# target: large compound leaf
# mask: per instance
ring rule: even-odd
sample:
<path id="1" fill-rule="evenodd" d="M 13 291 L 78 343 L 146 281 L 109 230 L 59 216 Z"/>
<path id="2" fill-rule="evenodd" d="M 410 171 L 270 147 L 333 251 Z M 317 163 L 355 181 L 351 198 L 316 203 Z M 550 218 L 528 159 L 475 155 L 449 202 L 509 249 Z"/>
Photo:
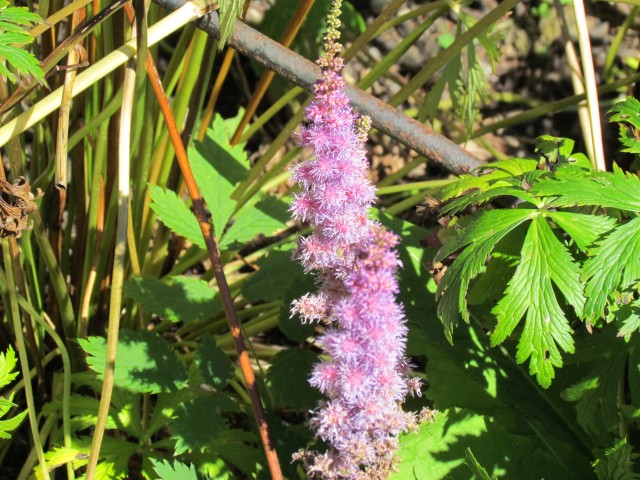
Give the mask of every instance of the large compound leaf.
<path id="1" fill-rule="evenodd" d="M 558 346 L 565 352 L 573 352 L 574 346 L 572 332 L 564 313 L 555 296 L 552 281 L 578 313 L 581 314 L 585 299 L 582 290 L 579 267 L 567 250 L 555 236 L 542 216 L 534 216 L 522 247 L 521 261 L 503 297 L 492 311 L 498 318 L 498 324 L 491 338 L 493 346 L 502 343 L 514 330 L 522 318 L 526 313 L 526 322 L 518 346 L 516 359 L 520 364 L 530 357 L 530 373 L 535 374 L 540 385 L 546 388 L 550 385 L 554 374 L 553 367 L 562 367 L 562 361 Z"/>
<path id="2" fill-rule="evenodd" d="M 471 478 L 480 478 L 471 476 L 468 468 L 466 451 L 471 448 L 475 457 L 492 477 L 517 480 L 566 480 L 569 471 L 548 449 L 540 448 L 534 438 L 511 434 L 502 426 L 493 424 L 489 418 L 464 409 L 450 409 L 436 414 L 432 423 L 423 423 L 417 433 L 406 435 L 402 438 L 399 453 L 400 462 L 398 471 L 390 476 L 390 480 L 426 479 L 433 480 L 467 480 Z"/>
<path id="3" fill-rule="evenodd" d="M 605 238 L 593 251 L 593 257 L 586 261 L 584 267 L 584 277 L 587 282 L 585 290 L 587 298 L 584 315 L 593 321 L 603 316 L 608 297 L 617 289 L 627 287 L 640 278 L 640 263 L 637 258 L 640 251 L 640 218 L 636 217 L 626 224 L 621 225 Z"/>
<path id="4" fill-rule="evenodd" d="M 114 382 L 116 386 L 132 392 L 145 393 L 171 392 L 179 389 L 186 383 L 187 373 L 176 353 L 170 349 L 168 343 L 160 336 L 150 331 L 138 331 L 122 330 L 119 334 Z M 86 339 L 77 339 L 81 346 L 88 355 L 87 362 L 90 368 L 97 374 L 98 378 L 103 378 L 106 360 L 106 339 L 102 337 L 90 337 Z"/>
<path id="5" fill-rule="evenodd" d="M 458 236 L 442 248 L 433 260 L 437 262 L 442 260 L 459 249 L 464 248 L 446 272 L 438 286 L 437 295 L 440 299 L 438 306 L 438 314 L 445 327 L 445 334 L 451 342 L 453 330 L 460 316 L 467 322 L 468 318 L 466 295 L 470 281 L 480 272 L 496 244 L 510 232 L 524 222 L 531 218 L 535 211 L 530 209 L 516 209 L 501 211 L 485 211 Z"/>
<path id="6" fill-rule="evenodd" d="M 146 312 L 161 316 L 171 321 L 188 323 L 198 320 L 210 318 L 222 311 L 222 306 L 216 291 L 205 282 L 196 278 L 181 276 L 169 277 L 168 284 L 154 277 L 132 277 L 128 279 L 123 288 L 125 295 L 139 303 Z"/>

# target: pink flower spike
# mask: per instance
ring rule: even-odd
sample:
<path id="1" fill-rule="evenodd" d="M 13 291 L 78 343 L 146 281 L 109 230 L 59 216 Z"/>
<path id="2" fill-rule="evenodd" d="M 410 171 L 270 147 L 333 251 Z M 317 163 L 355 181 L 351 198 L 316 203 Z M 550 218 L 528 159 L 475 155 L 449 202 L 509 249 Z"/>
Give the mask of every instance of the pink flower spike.
<path id="1" fill-rule="evenodd" d="M 399 240 L 397 236 L 369 218 L 368 213 L 375 199 L 375 187 L 367 180 L 366 137 L 371 121 L 358 116 L 350 107 L 340 72 L 343 62 L 339 55 L 339 11 L 341 0 L 333 0 L 324 42 L 326 57 L 317 60 L 323 71 L 323 78 L 314 88 L 315 98 L 305 111 L 309 122 L 297 136 L 300 145 L 311 150 L 311 158 L 294 166 L 291 177 L 300 187 L 290 208 L 295 219 L 307 222 L 313 227 L 313 233 L 299 240 L 295 256 L 302 264 L 306 272 L 317 271 L 320 288 L 317 294 L 308 294 L 293 302 L 291 313 L 300 315 L 303 322 L 323 320 L 329 324 L 319 341 L 329 359 L 315 365 L 309 382 L 327 397 L 311 415 L 310 423 L 318 437 L 328 445 L 328 451 L 321 453 L 303 450 L 293 457 L 303 461 L 309 478 L 318 477 L 327 480 L 360 480 L 384 477 L 393 467 L 399 434 L 412 428 L 416 423 L 414 414 L 405 414 L 400 406 L 407 393 L 419 394 L 419 382 L 409 378 L 409 369 L 404 357 L 407 329 L 402 307 L 395 299 L 399 289 L 395 274 L 400 263 L 395 248 Z"/>

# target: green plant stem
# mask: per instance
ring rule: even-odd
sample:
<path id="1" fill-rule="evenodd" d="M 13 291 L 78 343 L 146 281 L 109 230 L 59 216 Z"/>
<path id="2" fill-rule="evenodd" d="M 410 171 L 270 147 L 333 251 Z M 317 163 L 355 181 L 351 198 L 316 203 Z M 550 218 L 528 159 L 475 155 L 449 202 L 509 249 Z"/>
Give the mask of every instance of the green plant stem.
<path id="1" fill-rule="evenodd" d="M 414 207 L 424 201 L 425 192 L 424 191 L 415 194 L 399 202 L 398 202 L 384 210 L 386 214 L 394 216 L 413 207 Z"/>
<path id="2" fill-rule="evenodd" d="M 126 69 L 123 87 L 123 98 L 120 117 L 120 136 L 118 148 L 118 208 L 116 238 L 112 276 L 105 368 L 97 421 L 91 446 L 86 475 L 87 480 L 93 480 L 97 466 L 100 450 L 108 416 L 114 382 L 116 355 L 120 322 L 120 309 L 122 301 L 122 288 L 124 281 L 126 254 L 128 219 L 129 194 L 130 150 L 132 110 L 135 90 L 135 63 L 130 62 Z"/>
<path id="3" fill-rule="evenodd" d="M 458 180 L 454 178 L 449 179 L 431 180 L 390 186 L 377 189 L 377 195 L 379 196 L 388 195 L 396 193 L 416 190 L 420 190 L 424 191 L 429 189 L 439 188 Z"/>
<path id="4" fill-rule="evenodd" d="M 26 480 L 33 475 L 33 468 L 37 459 L 37 450 L 34 444 L 29 454 L 16 480 Z M 56 424 L 56 419 L 54 416 L 50 416 L 44 423 L 42 428 L 38 434 L 40 439 L 47 439 Z"/>
<path id="5" fill-rule="evenodd" d="M 547 103 L 518 114 L 493 123 L 484 127 L 479 128 L 472 133 L 471 139 L 477 138 L 486 134 L 494 132 L 500 129 L 527 122 L 539 117 L 552 113 L 556 113 L 585 99 L 585 94 L 572 96 L 556 101 Z M 599 96 L 616 90 L 621 87 L 640 81 L 640 72 L 611 83 L 601 86 L 597 89 Z M 465 140 L 462 138 L 455 141 L 460 143 Z"/>
<path id="6" fill-rule="evenodd" d="M 7 237 L 2 240 L 3 259 L 6 271 L 6 285 L 9 298 L 10 308 L 10 314 L 12 319 L 22 373 L 25 380 L 24 387 L 32 438 L 40 467 L 44 480 L 49 480 L 50 478 L 47 467 L 42 444 L 38 429 L 37 414 L 33 394 L 31 382 L 26 380 L 29 378 L 29 370 L 27 352 L 22 330 L 16 287 L 13 276 L 11 256 Z"/>
<path id="7" fill-rule="evenodd" d="M 63 384 L 62 415 L 64 444 L 66 448 L 71 448 L 71 409 L 70 405 L 71 393 L 71 360 L 68 352 L 62 339 L 51 326 L 33 307 L 29 301 L 20 295 L 17 295 L 19 305 L 40 325 L 44 328 L 47 333 L 54 341 L 57 347 L 54 352 L 59 353 L 62 359 L 63 367 Z M 75 478 L 74 470 L 70 462 L 67 465 L 67 477 L 71 480 Z M 0 275 L 0 288 L 7 289 L 6 276 Z"/>
<path id="8" fill-rule="evenodd" d="M 465 32 L 451 45 L 432 60 L 387 102 L 392 106 L 398 106 L 403 102 L 415 91 L 423 85 L 452 58 L 462 50 L 466 45 L 472 41 L 480 34 L 486 31 L 504 15 L 506 14 L 519 3 L 519 0 L 505 0 L 481 19 Z"/>
<path id="9" fill-rule="evenodd" d="M 593 145 L 594 158 L 592 161 L 597 170 L 605 171 L 606 167 L 603 144 L 598 95 L 593 59 L 588 28 L 583 0 L 572 0 L 573 4 L 577 27 L 584 78 L 590 120 L 591 134 Z"/>
<path id="10" fill-rule="evenodd" d="M 634 23 L 640 11 L 640 3 L 636 5 L 619 28 L 608 50 L 604 68 L 604 78 L 605 84 L 611 80 L 613 70 L 613 66 L 616 56 L 623 41 L 627 33 Z"/>

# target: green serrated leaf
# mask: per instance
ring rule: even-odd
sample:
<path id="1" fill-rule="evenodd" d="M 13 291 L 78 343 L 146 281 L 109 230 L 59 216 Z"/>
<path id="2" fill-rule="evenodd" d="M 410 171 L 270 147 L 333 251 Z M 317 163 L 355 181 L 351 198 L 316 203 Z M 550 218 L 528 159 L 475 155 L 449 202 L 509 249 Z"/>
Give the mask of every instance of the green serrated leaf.
<path id="1" fill-rule="evenodd" d="M 464 454 L 465 452 L 466 463 L 469 468 L 474 475 L 480 480 L 492 480 L 492 477 L 490 477 L 485 468 L 477 461 L 470 448 L 466 448 Z"/>
<path id="2" fill-rule="evenodd" d="M 37 80 L 44 80 L 44 75 L 39 62 L 34 55 L 21 48 L 21 45 L 32 43 L 34 39 L 29 33 L 23 30 L 23 27 L 42 22 L 41 17 L 35 13 L 31 12 L 25 7 L 18 7 L 10 6 L 6 0 L 3 0 L 0 4 L 0 72 L 8 79 L 15 82 L 16 78 L 14 74 L 9 71 L 2 61 L 5 60 L 15 68 L 20 73 L 33 75 Z"/>
<path id="3" fill-rule="evenodd" d="M 640 299 L 638 299 L 628 305 L 622 305 L 615 313 L 616 319 L 622 323 L 617 336 L 624 337 L 626 341 L 630 340 L 631 335 L 640 329 Z"/>
<path id="4" fill-rule="evenodd" d="M 597 364 L 595 368 L 582 380 L 563 391 L 562 396 L 566 401 L 576 401 L 577 420 L 580 426 L 595 438 L 602 437 L 616 429 L 619 421 L 618 410 L 618 387 L 625 370 L 628 352 L 624 346 L 620 345 L 618 351 L 614 353 L 613 357 Z"/>
<path id="5" fill-rule="evenodd" d="M 221 414 L 225 412 L 231 412 L 237 410 L 236 404 L 225 395 L 219 394 L 214 396 L 201 396 L 183 403 L 176 411 L 177 418 L 171 424 L 172 437 L 176 442 L 175 453 L 179 455 L 187 451 L 197 450 L 203 451 L 217 438 L 223 435 L 229 428 L 224 418 Z"/>
<path id="6" fill-rule="evenodd" d="M 558 346 L 565 352 L 574 352 L 572 332 L 564 313 L 555 296 L 552 281 L 577 312 L 581 313 L 585 300 L 582 290 L 579 267 L 562 243 L 557 239 L 542 216 L 534 216 L 522 248 L 521 261 L 505 292 L 504 296 L 492 310 L 497 317 L 498 323 L 491 337 L 492 346 L 500 344 L 512 333 L 526 313 L 526 322 L 518 344 L 516 359 L 519 364 L 530 358 L 530 373 L 536 375 L 539 384 L 545 388 L 549 387 L 554 376 L 554 367 L 562 367 L 562 361 Z"/>
<path id="7" fill-rule="evenodd" d="M 229 382 L 233 376 L 235 366 L 224 352 L 216 346 L 215 342 L 211 336 L 205 336 L 196 350 L 195 358 L 195 362 L 198 369 L 208 383 L 218 389 L 224 388 Z"/>
<path id="8" fill-rule="evenodd" d="M 5 439 L 10 439 L 13 431 L 18 428 L 28 413 L 29 411 L 25 410 L 17 414 L 13 417 L 7 420 L 0 420 L 0 438 Z"/>
<path id="9" fill-rule="evenodd" d="M 150 460 L 157 475 L 159 475 L 153 480 L 199 480 L 199 477 L 195 468 L 193 465 L 187 465 L 176 460 L 172 462 L 168 460 L 163 460 L 152 458 Z"/>
<path id="10" fill-rule="evenodd" d="M 438 316 L 443 322 L 447 338 L 451 341 L 453 330 L 460 316 L 467 322 L 468 318 L 466 295 L 470 281 L 480 272 L 496 244 L 506 235 L 533 216 L 536 210 L 524 209 L 516 209 L 503 211 L 485 211 L 456 238 L 441 248 L 433 262 L 440 261 L 460 249 L 464 248 L 446 272 L 441 280 L 436 294 L 440 299 L 438 305 Z"/>
<path id="11" fill-rule="evenodd" d="M 128 463 L 132 455 L 139 452 L 141 447 L 139 445 L 109 436 L 104 436 L 100 452 L 100 462 L 96 470 L 94 480 L 116 480 L 126 478 L 129 472 Z M 73 437 L 71 447 L 58 447 L 45 453 L 46 463 L 50 470 L 60 467 L 72 461 L 75 469 L 87 464 L 91 445 L 91 438 L 77 438 Z M 38 480 L 42 480 L 42 473 L 40 468 L 37 464 L 33 471 Z"/>
<path id="12" fill-rule="evenodd" d="M 323 396 L 307 382 L 314 364 L 319 361 L 318 355 L 310 351 L 297 348 L 290 348 L 280 352 L 275 356 L 269 369 L 266 378 L 269 389 L 278 405 L 293 408 L 300 411 L 308 411 L 313 409 Z M 295 391 L 295 395 L 290 394 Z"/>
<path id="13" fill-rule="evenodd" d="M 246 209 L 241 210 L 237 215 L 235 220 L 223 238 L 220 244 L 221 249 L 227 248 L 238 249 L 245 243 L 260 234 L 267 236 L 271 235 L 277 231 L 286 228 L 286 223 L 289 219 L 288 207 L 285 203 L 272 197 L 269 197 Z"/>
<path id="14" fill-rule="evenodd" d="M 309 323 L 303 324 L 298 316 L 291 316 L 290 312 L 291 302 L 308 292 L 315 291 L 317 287 L 311 276 L 305 275 L 302 266 L 297 262 L 292 261 L 293 244 L 288 244 L 272 250 L 257 262 L 259 268 L 243 286 L 242 291 L 243 296 L 252 302 L 261 300 L 265 301 L 282 300 L 280 315 L 279 328 L 288 338 L 296 342 L 304 342 L 313 332 L 316 326 Z"/>
<path id="15" fill-rule="evenodd" d="M 220 31 L 219 46 L 219 50 L 222 50 L 231 36 L 236 20 L 241 16 L 244 1 L 240 0 L 219 0 L 218 4 L 219 6 Z"/>
<path id="16" fill-rule="evenodd" d="M 621 225 L 608 235 L 593 251 L 593 257 L 585 262 L 583 273 L 586 284 L 585 293 L 587 297 L 584 314 L 587 318 L 594 319 L 602 317 L 609 297 L 614 290 L 626 287 L 638 278 L 637 254 L 640 249 L 640 218 L 636 217 L 628 223 Z"/>
<path id="17" fill-rule="evenodd" d="M 632 173 L 626 173 L 614 164 L 613 172 L 596 171 L 587 176 L 572 175 L 568 174 L 542 178 L 538 183 L 531 188 L 531 192 L 542 197 L 555 197 L 549 204 L 558 207 L 585 205 L 593 205 L 635 212 L 640 211 L 640 198 L 637 193 L 640 189 L 640 178 Z"/>
<path id="18" fill-rule="evenodd" d="M 247 155 L 241 146 L 231 146 L 225 122 L 220 115 L 216 115 L 211 128 L 207 130 L 205 138 L 202 142 L 197 142 L 189 149 L 189 158 L 196 181 L 211 214 L 215 233 L 219 238 L 223 234 L 226 226 L 236 207 L 237 202 L 231 198 L 231 194 L 238 184 L 246 179 L 248 175 L 249 163 Z"/>
<path id="19" fill-rule="evenodd" d="M 615 104 L 609 112 L 611 115 L 610 120 L 619 123 L 620 142 L 627 148 L 622 149 L 623 152 L 640 153 L 640 142 L 638 138 L 638 130 L 640 130 L 640 122 L 639 118 L 640 112 L 640 101 L 632 97 L 627 97 L 625 100 Z"/>
<path id="20" fill-rule="evenodd" d="M 150 331 L 139 331 L 121 330 L 119 334 L 116 365 L 115 370 L 115 386 L 132 392 L 143 393 L 171 392 L 183 387 L 187 379 L 187 372 L 175 352 L 170 349 L 168 343 L 160 336 Z M 106 339 L 102 337 L 90 337 L 86 339 L 77 339 L 81 346 L 88 355 L 87 362 L 90 368 L 97 374 L 98 378 L 103 378 L 106 358 Z"/>
<path id="21" fill-rule="evenodd" d="M 171 230 L 184 237 L 194 244 L 205 249 L 205 243 L 197 220 L 194 213 L 190 210 L 182 199 L 181 199 L 172 191 L 156 185 L 149 184 L 148 186 L 151 198 L 151 207 L 157 215 L 160 220 Z"/>
<path id="22" fill-rule="evenodd" d="M 18 373 L 13 371 L 17 363 L 17 359 L 13 347 L 9 345 L 5 353 L 0 353 L 0 388 L 4 387 L 8 385 L 17 377 Z"/>
<path id="23" fill-rule="evenodd" d="M 600 237 L 614 228 L 616 224 L 616 220 L 605 215 L 590 215 L 571 212 L 552 211 L 550 210 L 545 213 L 554 220 L 574 241 L 580 250 L 586 252 Z"/>
<path id="24" fill-rule="evenodd" d="M 418 432 L 402 436 L 398 454 L 400 461 L 397 471 L 389 476 L 389 480 L 466 480 L 484 477 L 470 476 L 466 451 L 471 448 L 480 463 L 488 468 L 487 474 L 495 477 L 516 478 L 520 480 L 565 480 L 577 472 L 569 472 L 555 456 L 546 449 L 540 448 L 536 440 L 526 436 L 509 434 L 502 426 L 493 424 L 492 420 L 465 409 L 450 409 L 436 414 L 432 422 L 423 422 Z"/>
<path id="25" fill-rule="evenodd" d="M 603 454 L 599 455 L 594 464 L 594 470 L 597 476 L 598 480 L 636 480 L 640 479 L 640 474 L 634 472 L 634 460 L 639 456 L 634 451 L 633 447 L 628 443 L 626 439 L 620 439 L 614 446 L 606 450 Z"/>
<path id="26" fill-rule="evenodd" d="M 131 277 L 125 283 L 123 289 L 125 295 L 139 303 L 146 312 L 161 316 L 171 321 L 188 323 L 213 317 L 222 311 L 222 306 L 216 291 L 205 282 L 196 278 L 181 276 L 168 277 L 168 284 L 154 277 Z"/>

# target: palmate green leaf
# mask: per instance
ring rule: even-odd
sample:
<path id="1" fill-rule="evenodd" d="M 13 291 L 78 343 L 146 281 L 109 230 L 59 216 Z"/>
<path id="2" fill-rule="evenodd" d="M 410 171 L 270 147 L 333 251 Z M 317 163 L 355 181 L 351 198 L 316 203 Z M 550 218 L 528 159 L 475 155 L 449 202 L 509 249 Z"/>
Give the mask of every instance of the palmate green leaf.
<path id="1" fill-rule="evenodd" d="M 200 478 L 194 466 L 192 465 L 187 465 L 176 460 L 172 461 L 164 459 L 163 460 L 152 458 L 150 460 L 157 475 L 157 477 L 153 480 L 199 480 Z"/>
<path id="2" fill-rule="evenodd" d="M 187 380 L 187 373 L 184 366 L 174 351 L 170 350 L 168 342 L 154 332 L 122 330 L 119 334 L 114 384 L 118 387 L 135 393 L 154 393 L 175 391 L 183 387 Z M 90 368 L 97 374 L 98 378 L 103 377 L 106 359 L 106 339 L 102 337 L 90 337 L 86 339 L 77 339 L 81 346 L 88 355 L 87 362 Z"/>
<path id="3" fill-rule="evenodd" d="M 468 318 L 466 295 L 470 281 L 480 272 L 496 244 L 510 232 L 532 217 L 536 211 L 531 209 L 515 209 L 502 211 L 485 211 L 456 238 L 442 247 L 433 261 L 438 262 L 460 249 L 464 248 L 442 278 L 436 294 L 440 299 L 438 305 L 438 316 L 442 321 L 445 327 L 445 334 L 451 342 L 453 330 L 460 316 L 467 322 Z"/>
<path id="4" fill-rule="evenodd" d="M 169 277 L 168 284 L 154 277 L 131 277 L 125 283 L 123 289 L 125 295 L 139 303 L 146 312 L 161 316 L 171 321 L 188 323 L 199 320 L 211 318 L 222 311 L 222 306 L 216 291 L 205 282 L 196 278 L 181 276 Z"/>
<path id="5" fill-rule="evenodd" d="M 198 221 L 193 213 L 187 206 L 183 200 L 179 198 L 175 192 L 156 185 L 149 184 L 148 186 L 151 198 L 151 207 L 157 215 L 160 220 L 170 229 L 201 248 L 205 248 L 205 244 Z"/>
<path id="6" fill-rule="evenodd" d="M 640 217 L 636 217 L 629 222 L 618 227 L 605 238 L 593 251 L 593 257 L 586 261 L 583 270 L 583 274 L 586 281 L 585 293 L 587 297 L 584 314 L 586 318 L 593 320 L 603 317 L 608 298 L 615 290 L 627 287 L 640 277 L 640 266 L 638 260 L 638 252 L 640 252 Z"/>
<path id="7" fill-rule="evenodd" d="M 544 177 L 531 188 L 531 192 L 542 197 L 555 197 L 549 204 L 553 206 L 560 207 L 591 205 L 636 212 L 640 210 L 640 179 L 636 174 L 623 172 L 615 163 L 612 172 L 592 172 L 589 176 L 561 175 L 562 170 L 558 169 L 557 174 L 552 177 Z"/>
<path id="8" fill-rule="evenodd" d="M 597 476 L 598 480 L 640 480 L 640 475 L 634 471 L 634 462 L 638 456 L 634 451 L 633 447 L 628 443 L 626 439 L 619 439 L 614 446 L 606 450 L 603 454 L 599 455 L 594 464 L 594 470 Z"/>
<path id="9" fill-rule="evenodd" d="M 497 345 L 503 342 L 514 330 L 526 313 L 526 321 L 518 345 L 516 360 L 521 363 L 530 358 L 530 374 L 535 374 L 539 384 L 545 388 L 549 387 L 554 376 L 554 367 L 562 367 L 562 361 L 559 346 L 563 351 L 572 353 L 574 349 L 572 331 L 563 311 L 558 303 L 551 281 L 580 316 L 585 301 L 580 280 L 580 269 L 566 248 L 556 237 L 542 216 L 538 215 L 533 218 L 523 244 L 520 263 L 506 290 L 505 295 L 494 308 L 493 312 L 497 317 L 498 323 L 491 337 L 492 344 Z"/>
<path id="10" fill-rule="evenodd" d="M 616 312 L 616 318 L 622 322 L 618 335 L 625 338 L 628 342 L 632 334 L 640 329 L 640 298 L 627 305 L 621 306 Z"/>
<path id="11" fill-rule="evenodd" d="M 196 142 L 189 148 L 189 159 L 196 181 L 210 212 L 215 233 L 218 237 L 222 235 L 228 222 L 236 207 L 237 202 L 231 198 L 231 194 L 238 184 L 247 178 L 249 170 L 249 161 L 245 150 L 239 145 L 231 146 L 229 142 L 229 136 L 226 123 L 219 114 L 215 115 L 212 128 L 207 129 L 206 136 L 202 142 Z"/>

